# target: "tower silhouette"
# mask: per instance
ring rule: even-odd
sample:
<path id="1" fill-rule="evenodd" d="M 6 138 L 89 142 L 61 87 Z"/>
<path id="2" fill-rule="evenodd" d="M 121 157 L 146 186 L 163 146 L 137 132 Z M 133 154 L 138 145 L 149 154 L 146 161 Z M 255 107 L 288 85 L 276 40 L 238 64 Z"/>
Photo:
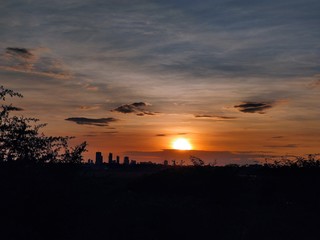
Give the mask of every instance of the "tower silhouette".
<path id="1" fill-rule="evenodd" d="M 101 152 L 96 152 L 96 159 L 95 164 L 100 165 L 103 163 L 103 157 Z"/>
<path id="2" fill-rule="evenodd" d="M 108 163 L 111 164 L 113 163 L 113 154 L 111 153 L 109 153 L 108 159 Z"/>
<path id="3" fill-rule="evenodd" d="M 126 165 L 129 165 L 129 158 L 130 157 L 126 156 L 124 158 L 124 163 L 122 164 Z"/>

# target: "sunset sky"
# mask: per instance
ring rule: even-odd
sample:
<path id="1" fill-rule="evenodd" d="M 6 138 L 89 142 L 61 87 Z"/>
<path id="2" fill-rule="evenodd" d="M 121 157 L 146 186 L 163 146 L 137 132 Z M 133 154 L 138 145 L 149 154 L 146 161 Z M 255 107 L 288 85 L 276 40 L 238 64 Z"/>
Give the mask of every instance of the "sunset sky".
<path id="1" fill-rule="evenodd" d="M 11 99 L 23 110 L 22 115 L 36 117 L 49 125 L 44 130 L 45 134 L 75 136 L 74 144 L 86 140 L 89 145 L 85 158 L 94 157 L 95 150 L 103 152 L 105 159 L 110 151 L 122 157 L 128 155 L 136 160 L 161 162 L 165 159 L 187 159 L 190 154 L 198 156 L 209 162 L 216 160 L 218 164 L 249 162 L 261 157 L 287 154 L 300 155 L 320 152 L 320 2 L 316 0 L 213 0 L 209 1 L 171 0 L 146 1 L 140 0 L 54 0 L 50 1 L 34 0 L 6 0 L 0 2 L 0 85 L 20 92 L 24 95 L 24 99 Z M 194 151 L 172 151 L 172 142 L 177 138 L 186 138 L 193 147 Z"/>

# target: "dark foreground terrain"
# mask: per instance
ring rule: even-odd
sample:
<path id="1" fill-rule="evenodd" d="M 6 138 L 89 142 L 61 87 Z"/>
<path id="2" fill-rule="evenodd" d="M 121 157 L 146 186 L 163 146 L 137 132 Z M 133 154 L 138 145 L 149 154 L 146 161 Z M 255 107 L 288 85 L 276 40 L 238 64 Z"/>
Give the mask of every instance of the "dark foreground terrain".
<path id="1" fill-rule="evenodd" d="M 267 240 L 288 239 L 320 239 L 320 169 L 262 168 L 242 168 L 234 167 L 196 168 L 190 167 L 180 168 L 146 167 L 102 169 L 68 166 L 19 166 L 1 165 L 0 170 L 0 213 L 1 227 L 0 238 L 5 240 L 16 239 L 133 239 L 222 239 L 230 240 L 245 239 Z"/>

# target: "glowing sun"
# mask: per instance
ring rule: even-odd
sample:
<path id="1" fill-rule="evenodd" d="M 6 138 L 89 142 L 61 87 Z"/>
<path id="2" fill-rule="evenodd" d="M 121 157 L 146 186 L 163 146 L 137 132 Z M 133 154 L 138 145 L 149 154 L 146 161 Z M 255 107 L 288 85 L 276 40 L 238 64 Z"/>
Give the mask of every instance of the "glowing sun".
<path id="1" fill-rule="evenodd" d="M 192 150 L 192 146 L 187 139 L 183 138 L 177 138 L 179 139 L 174 140 L 172 144 L 172 148 L 178 150 Z"/>

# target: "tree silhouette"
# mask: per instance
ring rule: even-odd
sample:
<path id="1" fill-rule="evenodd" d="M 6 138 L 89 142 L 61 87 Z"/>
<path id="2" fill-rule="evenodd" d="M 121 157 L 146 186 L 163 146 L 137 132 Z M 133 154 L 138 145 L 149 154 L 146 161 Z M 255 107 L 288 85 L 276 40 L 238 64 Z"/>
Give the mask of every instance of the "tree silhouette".
<path id="1" fill-rule="evenodd" d="M 62 137 L 46 136 L 42 133 L 38 132 L 47 125 L 39 123 L 39 119 L 33 118 L 27 118 L 23 116 L 11 116 L 12 112 L 21 110 L 21 109 L 10 104 L 3 104 L 1 105 L 0 120 L 0 161 L 6 162 L 7 161 L 16 161 L 22 163 L 54 163 L 58 162 L 69 163 L 80 163 L 82 160 L 82 153 L 86 151 L 87 142 L 84 142 L 79 145 L 72 148 L 68 147 L 68 141 L 73 137 Z M 23 98 L 22 94 L 9 89 L 6 89 L 2 86 L 0 86 L 0 101 L 5 102 L 7 97 L 18 97 Z"/>
<path id="2" fill-rule="evenodd" d="M 190 160 L 194 166 L 204 166 L 204 161 L 201 159 L 195 156 L 190 156 Z"/>

